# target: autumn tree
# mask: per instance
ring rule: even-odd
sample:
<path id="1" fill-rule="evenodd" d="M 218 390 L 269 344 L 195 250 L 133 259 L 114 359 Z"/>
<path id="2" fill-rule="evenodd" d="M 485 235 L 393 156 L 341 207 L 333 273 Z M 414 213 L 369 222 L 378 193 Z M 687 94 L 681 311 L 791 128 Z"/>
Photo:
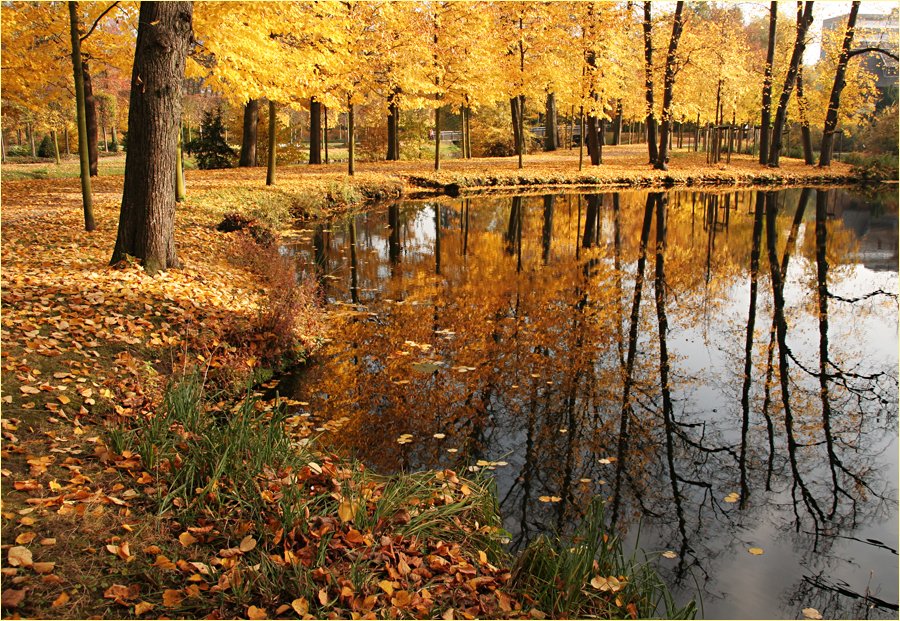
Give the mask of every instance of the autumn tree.
<path id="1" fill-rule="evenodd" d="M 770 2 L 769 17 L 768 44 L 765 65 L 765 70 L 762 94 L 761 129 L 759 152 L 759 163 L 765 165 L 768 161 L 770 136 L 771 112 L 772 82 L 777 23 L 777 2 Z"/>
<path id="2" fill-rule="evenodd" d="M 831 91 L 825 120 L 822 144 L 820 154 L 819 167 L 825 167 L 830 166 L 834 143 L 834 134 L 837 128 L 838 114 L 841 103 L 841 95 L 846 85 L 846 77 L 848 63 L 852 57 L 871 52 L 877 52 L 897 60 L 899 56 L 894 52 L 881 48 L 859 48 L 851 51 L 852 44 L 860 2 L 855 0 L 852 4 L 835 76 Z"/>
<path id="3" fill-rule="evenodd" d="M 677 48 L 682 29 L 682 16 L 684 3 L 680 1 L 676 3 L 672 33 L 667 55 L 665 74 L 663 107 L 662 116 L 662 123 L 658 153 L 658 158 L 653 167 L 658 170 L 667 170 L 667 164 L 670 133 L 672 125 L 672 110 L 673 92 L 675 81 Z"/>
<path id="4" fill-rule="evenodd" d="M 174 237 L 176 155 L 182 109 L 182 87 L 187 51 L 193 36 L 192 25 L 193 3 L 184 1 L 166 2 L 141 2 L 139 22 L 131 84 L 131 97 L 129 111 L 129 146 L 126 158 L 124 188 L 116 243 L 110 263 L 115 264 L 129 256 L 139 259 L 148 275 L 179 266 Z"/>
<path id="5" fill-rule="evenodd" d="M 769 166 L 778 167 L 782 146 L 783 131 L 786 120 L 788 102 L 797 79 L 806 45 L 806 39 L 807 31 L 812 22 L 813 2 L 806 2 L 805 8 L 802 15 L 798 19 L 796 30 L 796 38 L 788 70 L 784 83 L 777 110 L 772 134 L 772 138 L 768 161 Z"/>

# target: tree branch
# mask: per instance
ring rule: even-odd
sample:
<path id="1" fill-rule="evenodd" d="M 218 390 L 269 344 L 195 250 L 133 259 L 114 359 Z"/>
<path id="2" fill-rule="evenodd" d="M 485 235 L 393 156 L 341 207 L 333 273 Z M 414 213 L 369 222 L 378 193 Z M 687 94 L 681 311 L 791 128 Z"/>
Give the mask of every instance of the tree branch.
<path id="1" fill-rule="evenodd" d="M 93 25 L 87 33 L 80 38 L 80 41 L 84 41 L 94 30 L 105 15 L 116 6 L 119 4 L 119 0 L 116 0 L 113 4 L 108 7 L 96 20 Z"/>
<path id="2" fill-rule="evenodd" d="M 848 58 L 861 54 L 870 52 L 874 52 L 882 54 L 887 56 L 895 60 L 899 60 L 897 54 L 883 48 L 875 47 L 868 47 L 864 48 L 860 48 L 849 52 Z"/>

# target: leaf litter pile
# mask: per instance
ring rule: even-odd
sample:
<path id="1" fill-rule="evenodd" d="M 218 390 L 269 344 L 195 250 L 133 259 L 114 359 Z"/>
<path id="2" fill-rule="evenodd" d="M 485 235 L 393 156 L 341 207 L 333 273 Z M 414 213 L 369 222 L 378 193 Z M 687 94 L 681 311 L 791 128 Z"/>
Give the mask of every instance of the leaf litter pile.
<path id="1" fill-rule="evenodd" d="M 271 376 L 259 367 L 310 353 L 322 335 L 321 324 L 310 316 L 294 330 L 293 351 L 273 351 L 272 333 L 256 328 L 275 285 L 235 257 L 235 236 L 214 230 L 222 215 L 221 191 L 245 191 L 240 182 L 197 172 L 192 181 L 205 188 L 177 210 L 176 236 L 182 268 L 150 277 L 137 264 L 106 265 L 115 240 L 121 178 L 99 178 L 93 195 L 98 231 L 83 233 L 77 179 L 4 182 L 2 245 L 2 535 L 2 606 L 5 618 L 537 618 L 573 616 L 634 617 L 657 614 L 659 587 L 636 579 L 647 568 L 621 562 L 620 542 L 592 533 L 577 550 L 564 542 L 539 541 L 544 566 L 508 554 L 491 484 L 479 474 L 467 479 L 450 470 L 380 478 L 362 465 L 319 448 L 305 403 L 277 397 L 267 401 L 246 388 Z M 313 192 L 334 192 L 333 184 L 317 179 Z"/>

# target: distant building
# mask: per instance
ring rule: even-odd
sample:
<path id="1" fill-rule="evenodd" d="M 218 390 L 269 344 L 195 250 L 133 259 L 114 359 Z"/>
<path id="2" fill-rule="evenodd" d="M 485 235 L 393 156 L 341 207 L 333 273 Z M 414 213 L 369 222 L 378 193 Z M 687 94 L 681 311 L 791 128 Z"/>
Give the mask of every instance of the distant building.
<path id="1" fill-rule="evenodd" d="M 893 8 L 890 14 L 858 14 L 853 42 L 853 49 L 868 47 L 881 47 L 896 52 L 898 39 L 898 17 L 900 17 L 900 10 Z M 861 59 L 867 71 L 876 77 L 876 86 L 883 93 L 890 90 L 896 91 L 898 87 L 898 61 L 877 53 L 868 53 Z M 823 37 L 830 31 L 844 32 L 848 18 L 847 14 L 823 20 Z M 823 48 L 820 58 L 825 58 L 825 53 Z"/>

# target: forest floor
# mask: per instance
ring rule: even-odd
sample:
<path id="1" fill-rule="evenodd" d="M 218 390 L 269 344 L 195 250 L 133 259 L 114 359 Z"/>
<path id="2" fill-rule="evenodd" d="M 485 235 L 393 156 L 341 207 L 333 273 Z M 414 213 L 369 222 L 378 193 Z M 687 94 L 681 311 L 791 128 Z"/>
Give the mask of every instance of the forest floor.
<path id="1" fill-rule="evenodd" d="M 206 411 L 219 423 L 242 414 L 251 426 L 269 424 L 284 401 L 240 403 L 249 379 L 261 379 L 251 344 L 228 345 L 236 326 L 255 317 L 268 294 L 258 275 L 235 262 L 235 240 L 215 228 L 225 212 L 255 210 L 257 215 L 298 208 L 317 216 L 334 214 L 373 198 L 425 192 L 605 184 L 614 186 L 843 184 L 852 181 L 851 167 L 837 162 L 827 172 L 786 158 L 778 171 L 761 167 L 748 156 L 733 156 L 731 164 L 708 166 L 696 153 L 673 153 L 670 172 L 650 171 L 638 146 L 605 147 L 603 165 L 578 171 L 578 151 L 528 156 L 521 171 L 515 158 L 445 160 L 437 174 L 431 162 L 360 163 L 352 180 L 342 165 L 282 167 L 275 187 L 265 187 L 265 168 L 187 172 L 188 199 L 176 215 L 176 242 L 183 267 L 150 277 L 137 265 L 108 266 L 115 239 L 123 177 L 118 173 L 92 179 L 96 232 L 84 233 L 79 179 L 52 175 L 4 181 L 0 193 L 2 441 L 2 605 L 4 618 L 225 618 L 234 615 L 256 618 L 546 617 L 586 609 L 562 608 L 513 583 L 512 559 L 502 551 L 500 529 L 488 483 L 445 470 L 389 481 L 306 442 L 315 430 L 299 415 L 283 421 L 286 435 L 269 441 L 302 448 L 298 463 L 262 464 L 249 484 L 259 498 L 248 500 L 233 464 L 204 465 L 196 460 L 220 449 L 198 445 L 203 436 L 181 419 L 159 430 L 154 443 L 147 439 L 154 420 L 173 407 L 173 387 L 193 374 L 221 367 L 231 373 L 226 390 Z M 596 567 L 574 591 L 589 597 L 594 615 L 634 615 L 647 593 L 625 589 L 627 571 Z M 286 494 L 297 485 L 310 493 L 303 528 L 286 525 Z M 191 467 L 200 474 L 172 503 L 177 478 Z M 316 320 L 300 340 L 309 351 L 323 335 Z M 170 459 L 148 459 L 164 445 L 171 449 Z M 20 164 L 13 169 L 55 165 Z"/>

